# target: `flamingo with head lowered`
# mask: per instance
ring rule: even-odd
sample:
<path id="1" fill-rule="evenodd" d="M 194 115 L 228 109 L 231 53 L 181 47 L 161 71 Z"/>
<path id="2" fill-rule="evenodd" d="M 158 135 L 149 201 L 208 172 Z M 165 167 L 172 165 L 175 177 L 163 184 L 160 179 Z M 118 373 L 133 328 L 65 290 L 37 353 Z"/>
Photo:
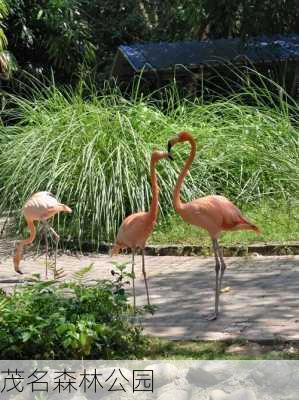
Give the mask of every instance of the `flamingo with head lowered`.
<path id="1" fill-rule="evenodd" d="M 15 255 L 13 259 L 15 271 L 21 274 L 20 263 L 24 246 L 33 242 L 36 236 L 36 229 L 33 221 L 40 221 L 43 223 L 44 227 L 46 243 L 46 278 L 47 276 L 47 263 L 48 251 L 47 230 L 52 233 L 56 241 L 55 260 L 55 271 L 56 269 L 56 265 L 57 247 L 59 239 L 59 235 L 55 231 L 49 224 L 47 220 L 58 213 L 63 212 L 71 213 L 73 211 L 68 206 L 57 201 L 57 200 L 51 193 L 44 191 L 33 194 L 28 200 L 23 207 L 22 212 L 27 224 L 30 234 L 29 238 L 19 241 L 16 247 Z"/>
<path id="2" fill-rule="evenodd" d="M 157 182 L 156 169 L 155 171 L 156 165 L 159 160 L 169 158 L 170 156 L 167 152 L 163 152 L 155 150 L 151 154 L 150 171 L 151 181 L 152 199 L 149 211 L 145 212 L 140 212 L 132 214 L 125 218 L 120 227 L 116 239 L 115 244 L 110 255 L 117 255 L 121 249 L 131 248 L 132 252 L 132 279 L 133 287 L 134 313 L 136 309 L 135 286 L 134 264 L 135 266 L 135 254 L 137 248 L 141 249 L 142 255 L 142 271 L 146 290 L 148 306 L 150 303 L 149 292 L 145 266 L 144 249 L 148 238 L 152 232 L 156 223 L 158 214 L 158 208 L 159 190 Z"/>
<path id="3" fill-rule="evenodd" d="M 226 197 L 218 195 L 210 195 L 193 200 L 187 203 L 183 203 L 180 198 L 181 187 L 196 154 L 196 142 L 192 135 L 188 132 L 183 131 L 171 138 L 168 142 L 168 151 L 170 155 L 172 147 L 180 143 L 189 142 L 191 146 L 190 154 L 179 176 L 173 192 L 173 205 L 176 211 L 182 218 L 186 222 L 190 224 L 206 230 L 210 235 L 212 242 L 215 259 L 216 282 L 215 295 L 215 309 L 213 314 L 207 318 L 211 320 L 218 318 L 219 308 L 219 300 L 223 277 L 226 267 L 222 252 L 219 246 L 218 240 L 220 235 L 223 231 L 240 230 L 251 230 L 260 233 L 259 228 L 242 215 L 241 211 L 229 200 Z"/>

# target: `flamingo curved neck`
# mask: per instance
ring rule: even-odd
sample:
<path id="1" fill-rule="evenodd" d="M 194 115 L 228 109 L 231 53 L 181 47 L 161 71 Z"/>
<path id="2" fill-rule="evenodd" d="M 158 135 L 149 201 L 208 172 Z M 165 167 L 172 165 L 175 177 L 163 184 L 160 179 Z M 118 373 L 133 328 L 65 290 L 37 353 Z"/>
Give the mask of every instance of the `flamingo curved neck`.
<path id="1" fill-rule="evenodd" d="M 21 259 L 23 251 L 24 246 L 29 244 L 33 242 L 36 236 L 36 229 L 34 224 L 32 220 L 26 220 L 28 228 L 30 232 L 30 234 L 29 238 L 22 240 L 19 242 L 16 248 L 14 259 L 14 266 L 16 271 L 20 273 L 19 266 Z"/>
<path id="2" fill-rule="evenodd" d="M 174 189 L 173 196 L 173 205 L 175 209 L 178 213 L 183 209 L 184 205 L 181 201 L 180 197 L 180 193 L 183 182 L 194 159 L 196 152 L 196 144 L 194 139 L 189 137 L 188 141 L 190 142 L 191 148 L 189 156 L 185 163 L 185 164 L 179 176 Z"/>
<path id="3" fill-rule="evenodd" d="M 30 233 L 30 235 L 27 239 L 21 240 L 19 244 L 23 246 L 30 244 L 33 242 L 36 236 L 36 229 L 34 224 L 32 220 L 26 219 L 27 225 L 27 227 Z"/>
<path id="4" fill-rule="evenodd" d="M 151 180 L 152 199 L 150 207 L 149 214 L 151 220 L 154 221 L 157 219 L 158 213 L 158 206 L 159 190 L 157 182 L 156 170 L 155 169 L 156 165 L 156 161 L 151 160 L 150 170 Z"/>

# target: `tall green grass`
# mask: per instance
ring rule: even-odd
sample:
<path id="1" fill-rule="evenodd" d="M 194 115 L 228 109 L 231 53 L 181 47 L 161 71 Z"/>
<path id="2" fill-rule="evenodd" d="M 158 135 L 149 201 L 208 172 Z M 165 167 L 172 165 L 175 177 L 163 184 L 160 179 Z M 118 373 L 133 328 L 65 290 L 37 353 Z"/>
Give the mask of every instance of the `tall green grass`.
<path id="1" fill-rule="evenodd" d="M 239 94 L 204 105 L 201 99 L 180 99 L 175 88 L 164 89 L 160 94 L 163 99 L 163 108 L 150 97 L 146 98 L 135 94 L 129 99 L 123 97 L 117 89 L 106 90 L 85 100 L 79 92 L 63 92 L 54 87 L 36 92 L 34 101 L 13 97 L 14 110 L 6 110 L 18 120 L 14 125 L 1 127 L 0 171 L 1 195 L 0 212 L 19 209 L 31 193 L 40 190 L 50 190 L 75 211 L 71 216 L 59 216 L 59 228 L 62 235 L 72 237 L 79 243 L 86 240 L 96 243 L 105 240 L 112 240 L 123 217 L 129 213 L 147 209 L 151 199 L 149 172 L 150 154 L 154 146 L 165 150 L 168 137 L 183 129 L 189 130 L 197 137 L 198 149 L 197 155 L 183 189 L 183 198 L 187 200 L 202 195 L 215 193 L 224 194 L 239 204 L 253 204 L 265 199 L 275 199 L 291 201 L 298 197 L 299 190 L 298 174 L 299 164 L 298 131 L 295 124 L 297 109 L 281 97 L 274 100 L 266 89 L 248 86 Z M 172 189 L 178 173 L 189 151 L 187 144 L 174 148 L 175 164 L 162 160 L 158 166 L 159 184 L 161 191 L 160 206 L 164 216 L 171 208 Z"/>

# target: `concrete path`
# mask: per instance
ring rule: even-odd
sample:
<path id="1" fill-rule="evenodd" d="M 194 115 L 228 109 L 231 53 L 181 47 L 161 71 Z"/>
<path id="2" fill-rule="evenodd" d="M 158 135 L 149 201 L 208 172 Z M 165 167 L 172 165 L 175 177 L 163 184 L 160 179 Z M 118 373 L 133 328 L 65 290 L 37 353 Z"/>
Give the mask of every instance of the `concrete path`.
<path id="1" fill-rule="evenodd" d="M 146 258 L 152 304 L 159 307 L 155 314 L 146 318 L 144 322 L 146 332 L 161 337 L 173 339 L 201 339 L 208 340 L 241 337 L 253 340 L 271 340 L 276 339 L 299 340 L 299 256 L 257 256 L 234 258 L 227 258 L 228 269 L 225 275 L 224 287 L 229 286 L 231 290 L 221 295 L 221 315 L 217 321 L 205 321 L 204 316 L 213 311 L 214 281 L 214 258 L 192 257 L 179 257 L 167 256 L 161 257 L 149 256 Z M 93 262 L 94 269 L 91 275 L 93 279 L 108 278 L 110 274 L 112 259 L 106 255 L 64 255 L 58 256 L 58 267 L 62 267 L 70 277 L 72 273 Z M 17 283 L 21 277 L 13 271 L 10 246 L 6 242 L 6 247 L 0 246 L 0 286 L 8 288 Z M 45 257 L 34 257 L 28 254 L 21 266 L 26 275 L 39 272 L 44 276 Z M 137 257 L 136 273 L 137 277 L 137 304 L 145 304 L 145 290 L 141 273 L 141 259 Z M 130 262 L 130 256 L 113 257 L 113 261 Z"/>

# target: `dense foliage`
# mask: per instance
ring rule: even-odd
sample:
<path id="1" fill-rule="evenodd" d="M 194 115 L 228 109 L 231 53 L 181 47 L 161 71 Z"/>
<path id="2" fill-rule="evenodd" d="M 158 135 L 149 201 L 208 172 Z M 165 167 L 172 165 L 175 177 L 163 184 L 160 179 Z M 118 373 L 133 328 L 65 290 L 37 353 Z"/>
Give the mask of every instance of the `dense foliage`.
<path id="1" fill-rule="evenodd" d="M 73 209 L 73 214 L 66 216 L 61 214 L 58 220 L 60 233 L 65 238 L 69 236 L 79 243 L 86 241 L 97 244 L 101 241 L 113 240 L 122 218 L 132 212 L 148 209 L 151 198 L 149 174 L 149 163 L 152 147 L 165 149 L 168 138 L 179 130 L 188 129 L 198 138 L 198 152 L 182 191 L 184 200 L 207 194 L 224 194 L 241 206 L 245 203 L 256 204 L 262 200 L 274 200 L 291 201 L 299 195 L 298 176 L 299 157 L 298 148 L 298 131 L 296 127 L 296 107 L 286 103 L 282 97 L 275 98 L 264 89 L 244 86 L 243 93 L 228 99 L 221 99 L 210 104 L 203 104 L 200 99 L 181 101 L 174 88 L 161 92 L 162 104 L 149 98 L 133 97 L 125 100 L 116 89 L 83 100 L 80 93 L 63 93 L 54 87 L 35 94 L 35 101 L 15 99 L 15 108 L 10 113 L 10 118 L 14 117 L 19 119 L 15 125 L 1 128 L 0 169 L 1 212 L 20 209 L 29 195 L 38 190 L 50 190 Z M 161 210 L 165 216 L 172 208 L 172 189 L 183 160 L 188 156 L 189 147 L 185 145 L 175 150 L 175 163 L 163 160 L 157 165 Z"/>
<path id="2" fill-rule="evenodd" d="M 6 27 L 4 22 L 6 18 L 9 13 L 9 10 L 7 5 L 6 0 L 0 0 L 0 79 L 6 79 L 10 77 L 12 72 L 15 68 L 15 62 L 14 58 L 11 53 L 6 50 L 7 42 L 7 38 L 5 34 L 5 27 Z"/>
<path id="3" fill-rule="evenodd" d="M 197 39 L 240 36 L 244 37 L 265 34 L 299 32 L 299 11 L 297 0 L 268 0 L 264 1 L 254 0 L 166 0 L 162 1 L 134 0 L 103 0 L 99 1 L 81 0 L 47 0 L 42 2 L 35 0 L 7 0 L 10 7 L 10 14 L 6 21 L 9 48 L 15 55 L 20 66 L 35 73 L 50 75 L 53 70 L 57 82 L 70 82 L 82 73 L 82 68 L 87 63 L 89 72 L 91 67 L 96 67 L 97 79 L 107 77 L 116 48 L 119 44 L 149 41 Z"/>
<path id="4" fill-rule="evenodd" d="M 0 293 L 0 359 L 76 359 L 80 358 L 103 359 L 137 358 L 144 349 L 146 342 L 139 325 L 135 325 L 130 322 L 131 315 L 131 308 L 128 304 L 127 295 L 123 287 L 124 282 L 120 282 L 119 276 L 125 277 L 124 266 L 120 266 L 120 271 L 116 281 L 100 281 L 88 286 L 84 284 L 83 277 L 90 268 L 77 272 L 74 283 L 61 283 L 54 281 L 43 282 L 38 280 L 33 284 L 20 285 L 10 294 L 6 294 L 2 289 Z"/>
<path id="5" fill-rule="evenodd" d="M 8 9 L 6 4 L 4 0 L 0 0 L 0 52 L 2 52 L 5 47 L 7 43 L 6 37 L 3 30 L 4 26 L 3 21 L 5 17 L 6 17 L 8 13 Z"/>
<path id="6" fill-rule="evenodd" d="M 48 0 L 43 2 L 32 0 L 9 0 L 10 10 L 9 17 L 7 21 L 7 35 L 10 49 L 17 59 L 19 66 L 32 73 L 39 75 L 44 75 L 49 77 L 53 72 L 58 81 L 66 82 L 70 82 L 79 75 L 81 66 L 94 60 L 94 51 L 95 47 L 92 42 L 89 23 L 87 18 L 83 16 L 82 4 L 78 1 L 68 0 L 57 1 L 55 0 Z"/>

